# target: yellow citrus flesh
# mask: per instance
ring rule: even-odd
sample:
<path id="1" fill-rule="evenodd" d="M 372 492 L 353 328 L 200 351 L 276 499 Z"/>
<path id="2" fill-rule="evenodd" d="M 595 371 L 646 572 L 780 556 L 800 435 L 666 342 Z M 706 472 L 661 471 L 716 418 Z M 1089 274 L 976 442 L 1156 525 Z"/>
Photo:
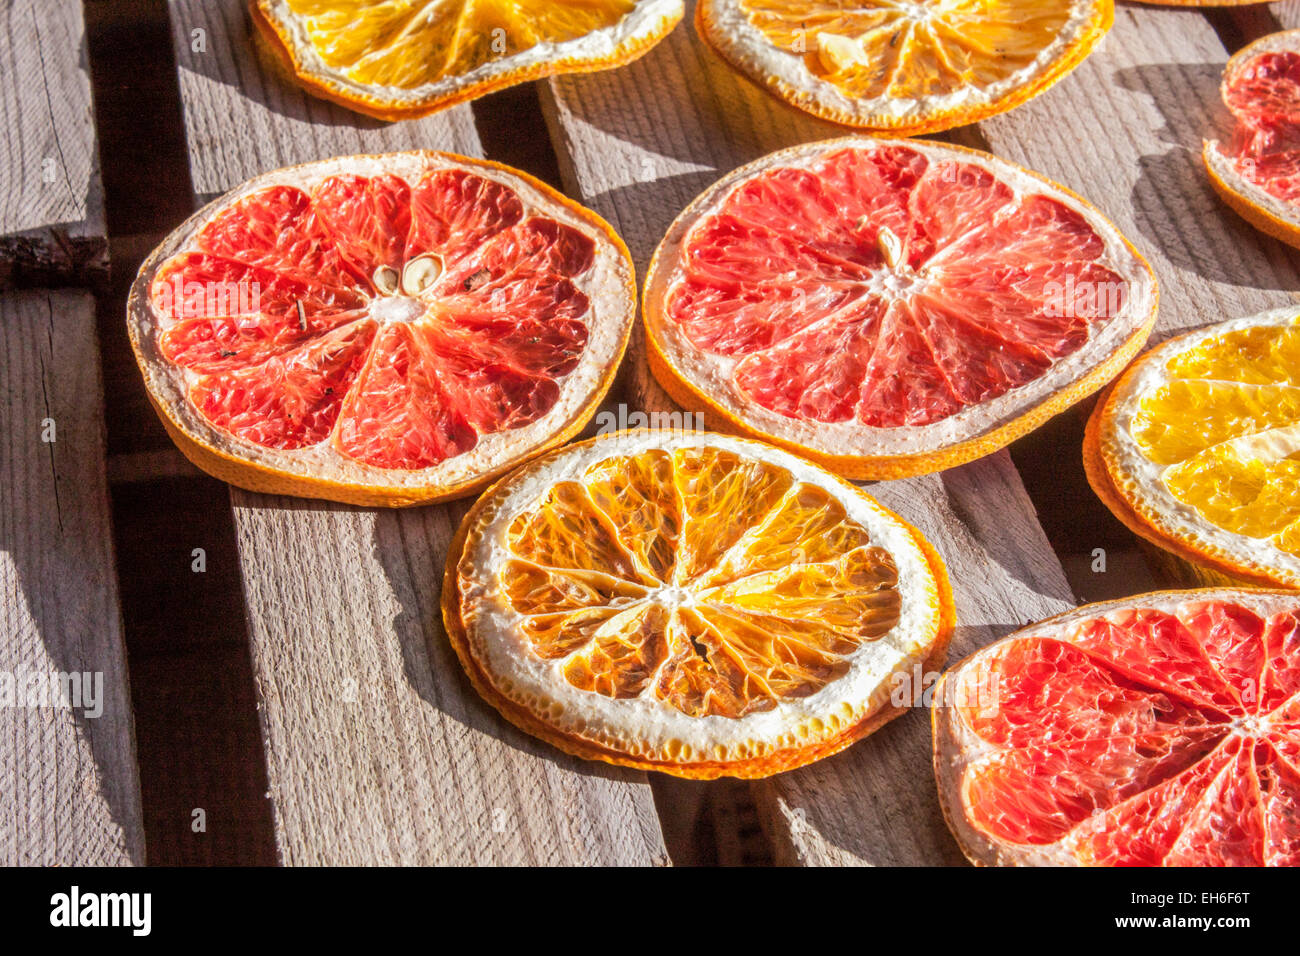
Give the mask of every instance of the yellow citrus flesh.
<path id="1" fill-rule="evenodd" d="M 1029 0 L 997 0 L 977 3 L 966 0 L 921 0 L 917 3 L 894 0 L 868 0 L 848 6 L 824 0 L 740 0 L 751 21 L 775 47 L 802 55 L 810 71 L 851 98 L 899 97 L 910 98 L 950 93 L 970 86 L 986 87 L 1028 66 L 1056 39 L 1069 20 L 1069 6 Z"/>
<path id="2" fill-rule="evenodd" d="M 1150 461 L 1165 466 L 1160 477 L 1171 494 L 1217 527 L 1249 537 L 1270 538 L 1277 547 L 1293 553 L 1300 551 L 1300 472 L 1300 429 L 1292 427 L 1300 420 L 1300 329 L 1293 325 L 1237 329 L 1212 338 L 1166 362 L 1167 382 L 1142 396 L 1130 429 L 1141 451 Z"/>

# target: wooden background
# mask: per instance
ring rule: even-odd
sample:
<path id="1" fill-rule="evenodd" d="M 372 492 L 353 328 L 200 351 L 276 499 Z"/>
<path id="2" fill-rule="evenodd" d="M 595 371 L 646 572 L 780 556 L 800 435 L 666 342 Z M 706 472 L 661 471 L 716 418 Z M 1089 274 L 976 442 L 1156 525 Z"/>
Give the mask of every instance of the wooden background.
<path id="1" fill-rule="evenodd" d="M 463 504 L 392 513 L 252 495 L 202 477 L 176 454 L 148 407 L 124 337 L 124 293 L 145 254 L 197 204 L 268 168 L 340 153 L 427 146 L 498 159 L 534 173 L 601 212 L 627 240 L 640 271 L 676 212 L 722 173 L 780 146 L 843 134 L 785 106 L 742 80 L 702 46 L 688 21 L 641 60 L 620 70 L 524 85 L 416 122 L 384 125 L 303 95 L 254 54 L 242 0 L 20 0 L 0 17 L 0 112 L 12 130 L 0 177 L 0 288 L 87 290 L 3 294 L 6 468 L 17 481 L 0 511 L 0 585 L 15 638 L 0 642 L 3 656 L 89 662 L 113 675 L 114 722 L 0 728 L 19 754 L 1 754 L 4 783 L 0 860 L 77 859 L 68 831 L 94 832 L 92 859 L 158 863 L 662 863 L 923 864 L 962 862 L 939 816 L 929 769 L 928 713 L 917 709 L 834 759 L 759 783 L 691 783 L 575 761 L 513 730 L 470 691 L 446 645 L 437 612 L 439 570 Z M 988 149 L 1056 179 L 1097 203 L 1152 261 L 1162 287 L 1157 336 L 1296 300 L 1300 256 L 1247 227 L 1214 198 L 1199 162 L 1200 138 L 1225 122 L 1216 84 L 1228 54 L 1259 35 L 1300 23 L 1300 2 L 1200 12 L 1123 3 L 1100 49 L 1049 92 L 1011 113 L 936 137 Z M 1078 457 L 1086 406 L 1064 414 L 1007 451 L 939 475 L 872 486 L 871 492 L 925 531 L 954 569 L 960 623 L 954 660 L 1026 623 L 1079 602 L 1135 593 L 1170 581 L 1088 491 Z M 645 369 L 636 343 L 610 400 L 648 409 L 672 407 Z M 72 433 L 56 455 L 30 441 L 37 403 L 62 402 Z M 66 607 L 68 589 L 90 603 L 59 615 L 32 609 Z M 203 548 L 206 571 L 191 571 L 194 549 Z"/>

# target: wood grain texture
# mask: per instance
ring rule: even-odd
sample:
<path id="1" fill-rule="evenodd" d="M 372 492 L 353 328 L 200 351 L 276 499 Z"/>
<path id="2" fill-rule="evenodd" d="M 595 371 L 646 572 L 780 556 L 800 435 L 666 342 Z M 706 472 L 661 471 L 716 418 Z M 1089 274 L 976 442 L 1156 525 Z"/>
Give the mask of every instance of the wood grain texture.
<path id="1" fill-rule="evenodd" d="M 0 288 L 36 283 L 88 282 L 106 277 L 107 253 L 103 195 L 99 174 L 81 5 L 77 0 L 13 0 L 0 8 L 0 126 L 6 133 L 0 148 Z"/>
<path id="2" fill-rule="evenodd" d="M 379 512 L 231 490 L 279 855 L 288 864 L 454 863 L 549 864 L 662 864 L 668 862 L 646 776 L 567 757 L 507 725 L 469 686 L 443 632 L 437 599 L 449 542 L 466 505 Z M 467 106 L 414 122 L 385 125 L 307 97 L 266 72 L 250 50 L 242 0 L 171 4 L 194 181 L 201 201 L 269 168 L 337 154 L 425 147 L 477 155 L 479 146 Z M 193 29 L 206 29 L 207 54 L 188 52 Z"/>
<path id="3" fill-rule="evenodd" d="M 616 225 L 631 249 L 642 274 L 651 253 L 675 216 L 693 197 L 727 171 L 776 148 L 847 133 L 792 110 L 739 78 L 701 44 L 687 23 L 639 61 L 613 72 L 549 80 L 542 100 L 569 189 Z M 835 758 L 755 784 L 754 792 L 780 862 L 810 864 L 930 864 L 958 862 L 962 859 L 941 818 L 931 771 L 928 711 L 918 708 Z M 870 492 L 922 529 L 951 565 L 960 624 L 950 656 L 958 658 L 1026 623 L 1072 606 L 1069 588 L 1006 452 L 940 475 L 870 486 Z M 626 369 L 629 400 L 649 409 L 672 407 L 647 372 L 642 352 L 630 355 Z"/>
<path id="4" fill-rule="evenodd" d="M 1276 21 L 1276 26 L 1272 29 L 1295 29 L 1300 28 L 1300 0 L 1285 0 L 1285 2 L 1273 3 L 1268 5 L 1268 9 Z M 1260 35 L 1266 32 L 1272 32 L 1272 30 L 1261 30 Z M 1246 39 L 1255 39 L 1255 36 L 1250 36 Z"/>
<path id="5" fill-rule="evenodd" d="M 1115 24 L 1099 49 L 1053 89 L 1017 109 L 979 124 L 982 135 L 995 153 L 1036 170 L 1081 193 L 1108 215 L 1150 261 L 1160 285 L 1160 310 L 1153 342 L 1193 327 L 1250 314 L 1293 302 L 1300 287 L 1300 253 L 1256 231 L 1215 196 L 1201 158 L 1202 139 L 1228 132 L 1228 117 L 1217 88 L 1228 55 L 1212 26 L 1199 11 L 1126 5 L 1117 8 Z"/>
<path id="6" fill-rule="evenodd" d="M 131 709 L 113 558 L 105 473 L 101 392 L 92 299 L 79 293 L 10 293 L 0 297 L 0 555 L 0 692 L 7 697 L 0 709 L 0 865 L 122 865 L 144 863 L 144 842 Z M 63 697 L 30 696 L 52 674 L 90 674 L 90 697 L 65 699 L 70 706 L 55 706 Z"/>
<path id="7" fill-rule="evenodd" d="M 204 202 L 259 172 L 332 156 L 416 149 L 439 149 L 475 155 L 480 150 L 469 106 L 456 107 L 421 120 L 389 124 L 353 112 L 309 95 L 291 83 L 279 64 L 258 50 L 243 0 L 170 0 L 169 6 L 182 95 L 194 190 Z"/>

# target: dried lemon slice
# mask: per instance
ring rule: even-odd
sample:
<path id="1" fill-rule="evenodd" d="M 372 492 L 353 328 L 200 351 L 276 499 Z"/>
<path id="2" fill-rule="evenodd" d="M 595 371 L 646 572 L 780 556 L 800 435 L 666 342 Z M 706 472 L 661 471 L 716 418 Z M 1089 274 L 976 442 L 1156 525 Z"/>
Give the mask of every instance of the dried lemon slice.
<path id="1" fill-rule="evenodd" d="M 1175 553 L 1235 577 L 1255 582 L 1300 586 L 1300 312 L 1293 306 L 1218 324 L 1170 340 L 1142 357 L 1116 384 L 1092 415 L 1085 442 L 1085 463 L 1092 486 L 1118 516 L 1141 535 Z"/>
<path id="2" fill-rule="evenodd" d="M 710 434 L 642 431 L 618 433 L 564 448 L 520 469 L 490 490 L 468 515 L 450 552 L 442 604 L 449 636 L 477 689 L 512 722 L 574 755 L 693 777 L 762 777 L 837 752 L 902 712 L 895 675 L 941 662 L 952 629 L 951 600 L 942 563 L 918 533 L 856 488 L 809 463 L 762 443 Z"/>

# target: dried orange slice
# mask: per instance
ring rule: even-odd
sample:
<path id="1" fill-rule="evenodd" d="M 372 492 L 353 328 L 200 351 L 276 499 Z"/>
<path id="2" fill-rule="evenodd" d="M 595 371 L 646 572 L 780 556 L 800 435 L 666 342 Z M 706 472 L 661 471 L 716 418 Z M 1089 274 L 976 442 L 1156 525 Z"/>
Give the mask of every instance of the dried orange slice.
<path id="1" fill-rule="evenodd" d="M 1122 235 L 1094 208 L 1059 185 L 985 153 L 936 143 L 891 139 L 850 138 L 787 148 L 729 174 L 694 201 L 672 225 L 651 262 L 643 296 L 651 369 L 674 399 L 691 409 L 705 409 L 708 420 L 788 447 L 852 478 L 891 478 L 943 469 L 993 452 L 1103 385 L 1139 351 L 1154 321 L 1157 295 L 1152 271 Z"/>
<path id="2" fill-rule="evenodd" d="M 467 494 L 524 459 L 570 438 L 585 424 L 611 383 L 635 314 L 635 275 L 625 246 L 602 219 L 532 178 L 504 166 L 431 151 L 332 159 L 279 170 L 252 179 L 202 210 L 172 233 L 142 265 L 128 303 L 129 334 L 152 402 L 182 453 L 214 476 L 254 491 L 320 497 L 366 505 L 407 505 Z"/>
<path id="3" fill-rule="evenodd" d="M 698 33 L 732 65 L 756 83 L 795 106 L 829 121 L 866 129 L 908 135 L 948 129 L 1007 111 L 1045 90 L 1087 56 L 1111 26 L 1114 14 L 1113 0 L 993 0 L 974 4 L 966 0 L 862 0 L 848 5 L 832 0 L 699 0 L 696 18 Z"/>
<path id="4" fill-rule="evenodd" d="M 585 0 L 563 3 L 539 0 L 251 0 L 252 19 L 262 37 L 302 85 L 315 94 L 381 119 L 392 120 L 421 116 L 508 86 L 561 73 L 587 72 L 619 66 L 638 58 L 666 35 L 683 16 L 683 0 Z"/>
<path id="5" fill-rule="evenodd" d="M 442 607 L 450 639 L 479 693 L 519 727 L 577 756 L 691 777 L 762 777 L 842 750 L 910 705 L 894 676 L 941 663 L 952 628 L 951 600 L 942 563 L 919 534 L 855 487 L 798 458 L 761 443 L 705 433 L 646 431 L 618 432 L 561 449 L 520 468 L 486 493 L 467 516 L 449 553 Z"/>
<path id="6" fill-rule="evenodd" d="M 1258 229 L 1292 245 L 1300 246 L 1300 29 L 1272 34 L 1246 46 L 1229 60 L 1222 79 L 1221 95 L 1236 123 L 1230 142 L 1205 141 L 1202 156 L 1213 186 L 1229 206 Z"/>
<path id="7" fill-rule="evenodd" d="M 1134 531 L 1173 553 L 1238 578 L 1256 583 L 1300 587 L 1300 310 L 1293 306 L 1210 326 L 1172 339 L 1142 356 L 1114 385 L 1092 414 L 1085 437 L 1084 459 L 1090 484 L 1111 510 Z"/>
<path id="8" fill-rule="evenodd" d="M 1300 598 L 1294 592 L 1212 589 L 1162 592 L 1083 607 L 1034 625 L 983 649 L 948 671 L 935 689 L 934 752 L 941 806 L 966 856 L 978 864 L 1130 866 L 1300 866 Z"/>

